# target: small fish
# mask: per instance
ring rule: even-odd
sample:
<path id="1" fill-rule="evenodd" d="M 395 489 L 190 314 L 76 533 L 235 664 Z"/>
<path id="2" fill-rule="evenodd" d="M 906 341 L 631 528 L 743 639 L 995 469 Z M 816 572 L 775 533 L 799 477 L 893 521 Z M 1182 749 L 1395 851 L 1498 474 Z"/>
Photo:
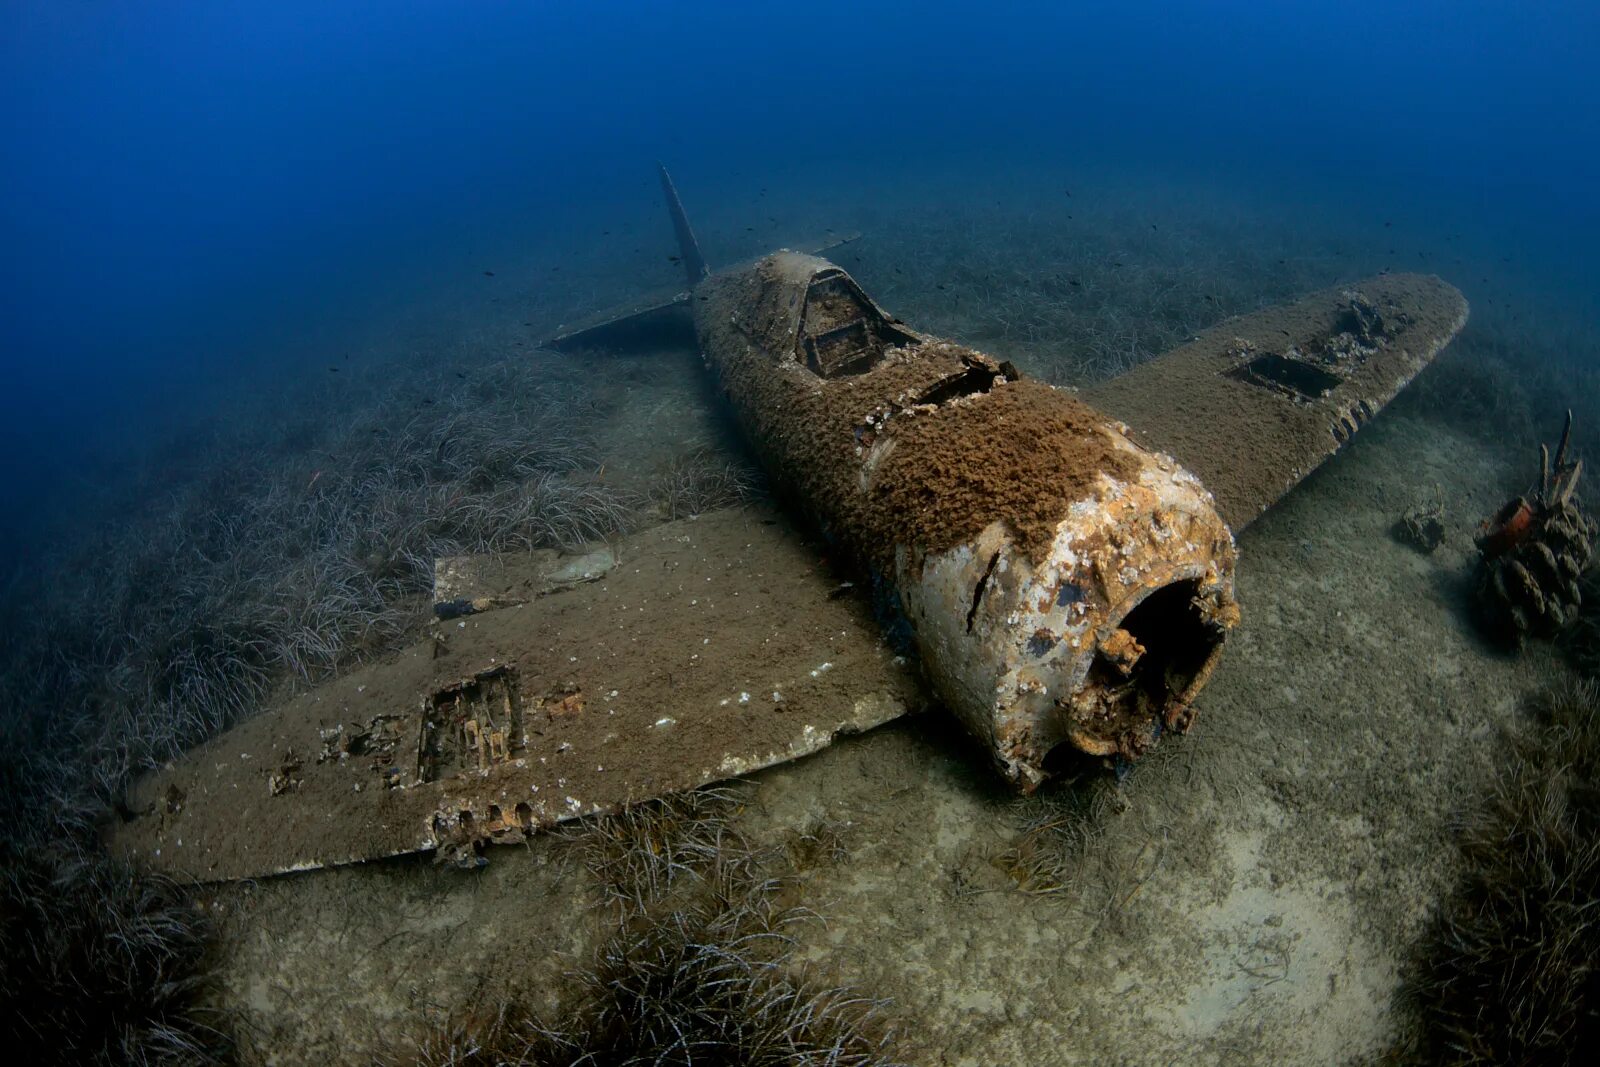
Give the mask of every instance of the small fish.
<path id="1" fill-rule="evenodd" d="M 1385 228 L 1392 228 L 1392 222 L 1387 220 L 1382 223 Z"/>
<path id="2" fill-rule="evenodd" d="M 666 257 L 670 262 L 677 263 L 681 261 L 679 256 L 670 255 Z"/>
<path id="3" fill-rule="evenodd" d="M 331 365 L 328 369 L 330 373 L 339 373 L 340 368 Z"/>

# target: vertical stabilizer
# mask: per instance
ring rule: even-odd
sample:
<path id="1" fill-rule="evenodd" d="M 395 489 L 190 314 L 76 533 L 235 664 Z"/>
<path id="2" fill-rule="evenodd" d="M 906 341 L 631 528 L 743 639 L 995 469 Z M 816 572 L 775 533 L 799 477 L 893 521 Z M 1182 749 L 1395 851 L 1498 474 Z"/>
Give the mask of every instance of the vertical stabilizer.
<path id="1" fill-rule="evenodd" d="M 666 197 L 680 249 L 681 262 L 685 270 L 688 283 L 691 289 L 708 276 L 709 272 L 670 176 L 664 164 L 658 164 L 662 186 Z"/>

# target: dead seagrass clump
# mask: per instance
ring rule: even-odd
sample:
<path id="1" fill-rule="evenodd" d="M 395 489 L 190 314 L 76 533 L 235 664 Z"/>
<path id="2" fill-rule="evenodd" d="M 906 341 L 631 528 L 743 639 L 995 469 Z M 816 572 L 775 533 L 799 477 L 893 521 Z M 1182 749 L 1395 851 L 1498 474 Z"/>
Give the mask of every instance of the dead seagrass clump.
<path id="1" fill-rule="evenodd" d="M 1498 638 L 1517 645 L 1528 635 L 1551 637 L 1575 619 L 1582 601 L 1579 582 L 1590 560 L 1598 525 L 1582 507 L 1575 493 L 1582 471 L 1582 459 L 1568 459 L 1572 421 L 1570 410 L 1552 463 L 1548 446 L 1540 445 L 1540 475 L 1533 497 L 1515 497 L 1486 522 L 1476 542 L 1480 552 L 1478 599 L 1485 624 Z"/>

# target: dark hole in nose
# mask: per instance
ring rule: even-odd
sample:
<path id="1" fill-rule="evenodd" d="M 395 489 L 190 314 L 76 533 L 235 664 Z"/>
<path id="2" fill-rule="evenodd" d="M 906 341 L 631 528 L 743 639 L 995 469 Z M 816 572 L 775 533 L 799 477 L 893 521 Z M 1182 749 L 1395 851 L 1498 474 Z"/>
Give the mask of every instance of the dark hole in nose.
<path id="1" fill-rule="evenodd" d="M 1199 581 L 1185 580 L 1163 587 L 1147 597 L 1122 619 L 1121 627 L 1143 651 L 1136 659 L 1115 656 L 1102 647 L 1089 668 L 1085 684 L 1098 693 L 1098 712 L 1088 730 L 1098 739 L 1128 754 L 1138 754 L 1158 737 L 1165 719 L 1176 703 L 1193 697 L 1193 690 L 1219 652 L 1225 631 L 1208 619 L 1198 598 Z M 1045 763 L 1067 761 L 1069 755 L 1052 750 Z"/>

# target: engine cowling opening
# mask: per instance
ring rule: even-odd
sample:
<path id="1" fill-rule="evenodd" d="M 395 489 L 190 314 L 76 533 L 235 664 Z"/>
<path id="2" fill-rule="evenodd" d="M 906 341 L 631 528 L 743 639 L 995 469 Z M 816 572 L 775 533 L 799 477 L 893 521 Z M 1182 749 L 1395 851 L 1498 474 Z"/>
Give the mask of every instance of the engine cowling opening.
<path id="1" fill-rule="evenodd" d="M 1153 591 L 1101 636 L 1081 688 L 1067 704 L 1069 745 L 1090 754 L 1137 757 L 1168 729 L 1184 730 L 1191 715 L 1190 703 L 1208 677 L 1219 656 L 1226 631 L 1204 604 L 1199 580 L 1176 581 Z"/>

